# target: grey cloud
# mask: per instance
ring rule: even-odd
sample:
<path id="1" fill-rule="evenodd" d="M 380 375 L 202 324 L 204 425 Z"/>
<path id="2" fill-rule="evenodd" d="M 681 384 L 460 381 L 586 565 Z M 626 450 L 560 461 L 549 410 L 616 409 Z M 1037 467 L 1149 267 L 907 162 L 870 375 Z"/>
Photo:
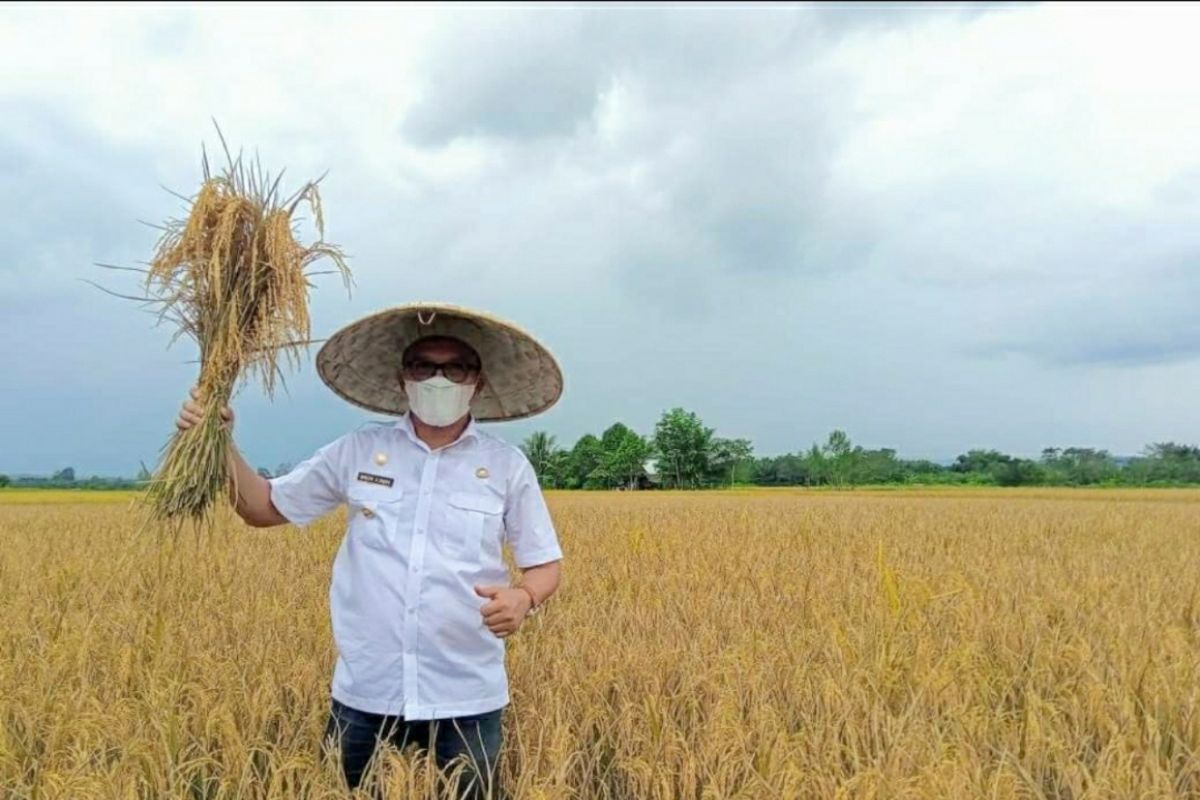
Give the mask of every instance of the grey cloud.
<path id="1" fill-rule="evenodd" d="M 570 133 L 576 124 L 590 115 L 601 87 L 605 65 L 596 61 L 594 48 L 587 46 L 586 16 L 549 11 L 539 15 L 517 17 L 486 12 L 459 19 L 428 65 L 428 75 L 424 98 L 405 118 L 403 132 L 421 144 L 434 144 L 460 136 L 483 135 L 524 138 Z"/>
<path id="2" fill-rule="evenodd" d="M 169 432 L 170 414 L 195 375 L 194 352 L 186 339 L 166 348 L 174 328 L 156 326 L 156 316 L 138 303 L 106 294 L 83 280 L 88 279 L 121 294 L 141 295 L 140 274 L 97 268 L 96 261 L 131 267 L 148 258 L 158 233 L 137 220 L 156 222 L 182 205 L 156 183 L 155 160 L 149 153 L 96 136 L 74 116 L 38 103 L 9 99 L 0 104 L 6 123 L 0 131 L 0 181 L 7 189 L 0 197 L 0 235 L 6 244 L 0 262 L 0 340 L 9 344 L 1 358 L 5 390 L 0 393 L 0 471 L 47 471 L 74 464 L 83 474 L 135 474 L 139 458 L 152 463 Z"/>
<path id="3" fill-rule="evenodd" d="M 452 251 L 471 252 L 471 240 L 492 241 L 491 258 L 504 260 L 505 249 L 493 246 L 512 235 L 513 220 L 522 220 L 517 230 L 566 224 L 590 246 L 566 256 L 593 260 L 598 253 L 624 293 L 664 313 L 694 316 L 720 297 L 722 282 L 735 275 L 825 271 L 856 267 L 869 247 L 872 237 L 848 235 L 853 215 L 826 189 L 828 166 L 847 120 L 834 80 L 805 68 L 812 52 L 801 47 L 723 74 L 720 84 L 669 74 L 633 59 L 621 68 L 623 86 L 633 100 L 631 115 L 614 143 L 592 124 L 575 128 L 570 137 L 529 142 L 507 153 L 507 164 L 481 184 L 437 188 L 436 215 L 460 219 L 460 224 L 435 225 L 453 239 Z M 636 182 L 622 179 L 636 173 Z"/>
<path id="4" fill-rule="evenodd" d="M 871 34 L 936 20 L 966 23 L 987 14 L 1037 5 L 1031 2 L 948 2 L 932 0 L 927 2 L 880 3 L 848 2 L 827 2 L 814 5 L 812 12 L 820 28 L 829 35 L 838 36 L 859 33 Z"/>
<path id="5" fill-rule="evenodd" d="M 682 15 L 655 10 L 480 16 L 453 28 L 454 34 L 431 51 L 427 97 L 410 112 L 404 133 L 431 148 L 458 136 L 486 136 L 510 141 L 506 165 L 483 185 L 437 186 L 437 215 L 462 222 L 437 226 L 453 239 L 453 251 L 470 252 L 469 239 L 509 238 L 511 222 L 488 221 L 500 215 L 558 223 L 570 216 L 591 257 L 602 254 L 620 292 L 643 305 L 672 316 L 696 317 L 721 299 L 724 281 L 751 276 L 769 286 L 774 275 L 856 269 L 870 258 L 878 236 L 876 225 L 828 186 L 829 167 L 854 117 L 846 102 L 851 90 L 844 76 L 813 68 L 821 52 L 832 44 L 812 10 L 779 7 L 743 14 L 705 9 Z M 631 115 L 615 143 L 602 138 L 594 114 L 603 92 L 618 85 L 634 99 Z M 566 186 L 560 168 L 566 163 L 584 179 Z M 923 19 L 919 14 L 887 15 L 890 24 Z M 627 172 L 641 176 L 635 183 L 611 179 Z M 480 196 L 497 209 L 479 207 Z"/>
<path id="6" fill-rule="evenodd" d="M 409 112 L 403 124 L 404 134 L 422 145 L 436 145 L 460 136 L 486 136 L 521 139 L 571 135 L 588 124 L 602 92 L 615 80 L 630 74 L 656 82 L 661 93 L 674 102 L 713 92 L 745 71 L 753 71 L 781 56 L 788 57 L 799 43 L 814 42 L 817 32 L 812 15 L 800 9 L 778 8 L 757 9 L 755 14 L 740 14 L 728 9 L 693 9 L 681 16 L 666 9 L 643 8 L 618 10 L 543 9 L 521 14 L 490 10 L 455 20 L 430 52 L 423 97 Z"/>
<path id="7" fill-rule="evenodd" d="M 1189 331 L 1164 331 L 1159 334 L 1120 332 L 1107 332 L 1083 339 L 1077 336 L 1060 343 L 1039 343 L 1022 347 L 1018 345 L 1008 347 L 1005 351 L 1033 355 L 1053 366 L 1094 366 L 1098 365 L 1131 366 L 1171 363 L 1193 359 L 1200 354 L 1200 327 L 1191 324 Z"/>
<path id="8" fill-rule="evenodd" d="M 4 256 L 0 258 L 0 273 L 18 274 L 36 286 L 52 271 L 65 270 L 74 275 L 109 278 L 111 274 L 95 268 L 92 262 L 119 260 L 128 256 L 130 240 L 153 240 L 153 232 L 138 223 L 139 205 L 157 193 L 153 207 L 162 208 L 164 199 L 174 204 L 168 194 L 147 181 L 129 181 L 129 176 L 145 173 L 148 161 L 144 153 L 97 140 L 64 113 L 31 102 L 7 101 L 0 104 L 5 123 L 0 132 L 0 182 L 13 189 L 0 195 L 0 236 L 5 242 Z M 71 263 L 59 263 L 63 257 L 74 258 L 85 253 L 91 254 Z"/>
<path id="9" fill-rule="evenodd" d="M 941 320 L 953 320 L 954 339 L 962 354 L 987 359 L 1014 353 L 1050 369 L 1068 366 L 1132 366 L 1189 360 L 1200 354 L 1200 327 L 1193 309 L 1200 307 L 1200 230 L 1193 224 L 1200 206 L 1185 175 L 1171 177 L 1152 195 L 1158 202 L 1145 207 L 1082 198 L 1056 180 L 1050 167 L 1044 174 L 1004 176 L 946 175 L 875 194 L 869 215 L 849 219 L 848 241 L 883 243 L 860 257 L 875 260 L 901 284 L 899 290 L 942 297 Z"/>
<path id="10" fill-rule="evenodd" d="M 1183 321 L 1169 330 L 1153 331 L 1121 329 L 1073 330 L 1061 339 L 1035 338 L 978 345 L 964 350 L 969 354 L 984 359 L 994 359 L 999 356 L 1014 354 L 1029 357 L 1049 367 L 1090 367 L 1101 366 L 1132 367 L 1183 362 L 1200 356 L 1200 326 Z"/>
<path id="11" fill-rule="evenodd" d="M 896 5 L 850 3 L 819 5 L 813 8 L 759 7 L 747 12 L 731 8 L 690 8 L 685 15 L 663 8 L 605 9 L 540 9 L 524 14 L 489 9 L 454 18 L 454 24 L 442 29 L 425 65 L 427 73 L 423 96 L 403 122 L 403 133 L 420 144 L 435 145 L 460 136 L 487 136 L 521 139 L 571 135 L 590 120 L 601 92 L 620 76 L 630 72 L 657 80 L 669 99 L 692 99 L 715 90 L 744 73 L 760 71 L 778 61 L 807 60 L 808 53 L 829 45 L 834 37 L 847 33 L 919 24 L 935 18 L 968 20 L 1012 4 L 965 4 L 923 3 Z"/>
<path id="12" fill-rule="evenodd" d="M 853 87 L 814 68 L 831 37 L 946 19 L 967 22 L 1010 5 L 889 7 L 850 5 L 803 10 L 774 8 L 771 14 L 559 13 L 477 18 L 431 53 L 429 97 L 412 112 L 408 132 L 430 147 L 457 136 L 483 135 L 513 140 L 506 166 L 481 184 L 438 188 L 438 211 L 446 237 L 429 252 L 488 253 L 492 274 L 517 274 L 539 258 L 515 244 L 521 230 L 544 230 L 538 251 L 559 248 L 559 239 L 583 245 L 561 253 L 561 262 L 580 261 L 611 280 L 610 287 L 642 308 L 685 322 L 718 313 L 730 280 L 749 281 L 769 292 L 792 274 L 814 275 L 859 269 L 877 259 L 913 291 L 937 291 L 945 296 L 946 315 L 962 317 L 958 345 L 967 354 L 1021 353 L 1047 365 L 1129 363 L 1190 356 L 1188 316 L 1154 310 L 1156 284 L 1142 294 L 1122 291 L 1109 304 L 1072 302 L 1107 281 L 1124 287 L 1130 279 L 1113 254 L 1139 264 L 1139 243 L 1159 238 L 1179 220 L 1146 231 L 1147 223 L 1070 205 L 1050 182 L 957 173 L 863 199 L 839 193 L 828 172 L 847 133 L 860 121 L 846 104 Z M 600 140 L 592 118 L 602 92 L 618 80 L 639 103 L 617 143 Z M 1193 194 L 1190 182 L 1177 179 L 1162 188 L 1162 201 L 1185 206 Z M 1121 318 L 1127 307 L 1155 317 L 1159 330 L 1149 334 L 1141 321 Z M 641 175 L 636 184 L 609 179 L 625 171 Z M 1186 297 L 1191 285 L 1182 280 L 1173 294 Z M 558 168 L 565 163 L 576 172 L 570 183 Z M 493 208 L 479 208 L 481 195 Z"/>
<path id="13" fill-rule="evenodd" d="M 1193 167 L 1177 174 L 1161 184 L 1155 192 L 1156 198 L 1162 203 L 1173 206 L 1193 206 L 1200 205 L 1200 167 Z"/>
<path id="14" fill-rule="evenodd" d="M 1106 199 L 1061 184 L 1056 156 L 1065 150 L 1054 119 L 1026 141 L 1016 127 L 1018 171 L 1003 171 L 1003 141 L 989 139 L 992 122 L 1013 114 L 1013 86 L 988 84 L 963 108 L 928 106 L 908 73 L 894 76 L 902 101 L 873 117 L 879 98 L 854 83 L 854 53 L 904 38 L 871 36 L 938 18 L 934 9 L 831 21 L 829 7 L 773 7 L 740 13 L 709 8 L 460 13 L 435 33 L 413 79 L 424 91 L 397 136 L 418 147 L 375 153 L 398 123 L 392 109 L 361 121 L 369 135 L 342 148 L 338 133 L 281 128 L 253 143 L 281 156 L 303 146 L 332 168 L 323 193 L 334 240 L 352 251 L 357 287 L 351 302 L 332 278 L 312 294 L 314 335 L 322 336 L 362 313 L 412 299 L 449 299 L 513 318 L 540 334 L 562 359 L 568 375 L 565 401 L 549 415 L 499 431 L 510 438 L 544 427 L 566 441 L 620 418 L 646 432 L 664 407 L 684 403 L 728 435 L 749 435 L 764 454 L 802 446 L 841 426 L 865 444 L 897 446 L 906 455 L 952 456 L 967 441 L 1029 452 L 1075 429 L 1118 449 L 1158 437 L 1164 418 L 1185 425 L 1193 417 L 1164 366 L 1146 392 L 1156 403 L 1113 410 L 1123 397 L 1097 395 L 1094 416 L 1062 421 L 1060 399 L 1105 385 L 1118 394 L 1132 372 L 1111 367 L 1186 360 L 1197 355 L 1195 255 L 1200 251 L 1194 177 L 1166 179 L 1149 208 L 1105 211 Z M 159 444 L 192 370 L 185 349 L 163 350 L 169 331 L 152 331 L 131 307 L 74 281 L 98 259 L 123 263 L 146 257 L 153 236 L 132 221 L 172 204 L 155 185 L 149 154 L 114 144 L 85 118 L 5 102 L 19 124 L 0 131 L 0 172 L 16 189 L 2 201 L 9 255 L 0 264 L 0 333 L 30 355 L 4 367 L 22 389 L 0 397 L 10 463 L 49 470 L 78 444 L 113 471 L 132 472 L 131 450 L 145 457 Z M 268 406 L 252 388 L 239 401 L 243 446 L 261 464 L 299 460 L 362 416 L 324 390 L 310 367 L 290 382 L 294 393 Z M 334 105 L 361 65 L 342 62 L 306 102 Z M 79 397 L 115 397 L 91 420 L 57 420 Z M 142 432 L 118 446 L 104 432 L 135 429 Z M 40 449 L 49 429 L 59 440 L 51 462 Z M 838 168 L 872 162 L 879 176 Z M 968 411 L 947 414 L 947 397 Z M 203 60 L 206 34 L 192 37 Z"/>
<path id="15" fill-rule="evenodd" d="M 1157 281 L 1155 276 L 1146 276 L 1146 282 L 1124 282 L 1108 287 L 1093 286 L 1066 296 L 1052 294 L 1043 296 L 1030 312 L 1011 317 L 1010 331 L 971 350 L 984 357 L 1007 353 L 1023 354 L 1051 366 L 1135 366 L 1183 361 L 1200 357 L 1200 320 L 1194 311 L 1200 304 L 1200 276 L 1186 280 Z"/>
<path id="16" fill-rule="evenodd" d="M 1035 291 L 1027 287 L 1025 301 L 994 317 L 994 324 L 1000 328 L 968 351 L 983 356 L 1017 352 L 1052 366 L 1134 366 L 1182 361 L 1200 357 L 1200 318 L 1195 313 L 1200 304 L 1200 273 L 1194 266 L 1200 262 L 1200 235 L 1152 226 L 1137 236 L 1118 240 L 1098 235 L 1088 248 L 1081 245 L 1077 263 L 1062 280 L 1047 280 Z M 1147 223 L 1130 221 L 1124 230 L 1143 228 Z M 1167 254 L 1149 255 L 1152 249 L 1165 250 Z"/>

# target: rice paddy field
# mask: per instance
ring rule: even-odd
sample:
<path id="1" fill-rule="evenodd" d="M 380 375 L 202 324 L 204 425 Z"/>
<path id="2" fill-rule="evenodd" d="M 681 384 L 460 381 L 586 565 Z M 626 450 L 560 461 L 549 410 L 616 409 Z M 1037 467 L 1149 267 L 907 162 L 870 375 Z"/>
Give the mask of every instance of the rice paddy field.
<path id="1" fill-rule="evenodd" d="M 565 554 L 563 586 L 541 613 L 507 641 L 513 701 L 506 712 L 501 770 L 513 798 L 1179 798 L 1200 796 L 1200 492 L 1188 490 L 965 490 L 823 492 L 763 491 L 700 493 L 549 493 Z M 333 661 L 327 595 L 331 561 L 343 533 L 344 511 L 309 528 L 252 529 L 229 519 L 212 536 L 164 542 L 137 535 L 131 495 L 0 491 L 0 798 L 344 798 L 335 766 L 317 757 Z M 438 777 L 412 749 L 388 754 L 380 774 L 386 797 L 439 797 Z"/>

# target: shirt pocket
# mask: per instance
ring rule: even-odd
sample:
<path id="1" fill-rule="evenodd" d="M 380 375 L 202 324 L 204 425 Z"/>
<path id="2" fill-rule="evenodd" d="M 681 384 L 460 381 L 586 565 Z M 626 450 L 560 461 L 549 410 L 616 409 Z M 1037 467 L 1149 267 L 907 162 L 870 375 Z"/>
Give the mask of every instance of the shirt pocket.
<path id="1" fill-rule="evenodd" d="M 403 495 L 401 491 L 382 487 L 352 486 L 347 494 L 349 518 L 349 535 L 357 542 L 376 549 L 391 549 L 400 511 Z"/>
<path id="2" fill-rule="evenodd" d="M 490 536 L 498 530 L 503 510 L 503 500 L 493 495 L 467 492 L 452 492 L 448 499 L 448 523 L 449 557 L 475 564 L 479 562 L 481 554 L 481 544 L 486 531 Z"/>

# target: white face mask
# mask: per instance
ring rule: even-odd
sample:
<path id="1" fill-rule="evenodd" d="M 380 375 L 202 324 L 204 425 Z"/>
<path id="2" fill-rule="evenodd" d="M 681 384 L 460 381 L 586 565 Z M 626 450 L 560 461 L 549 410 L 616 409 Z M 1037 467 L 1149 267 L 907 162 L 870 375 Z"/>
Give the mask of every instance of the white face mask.
<path id="1" fill-rule="evenodd" d="M 412 412 L 423 422 L 434 427 L 443 427 L 448 426 L 462 419 L 467 413 L 476 387 L 474 383 L 456 384 L 442 375 L 435 375 L 429 379 L 419 382 L 404 381 L 404 385 Z"/>

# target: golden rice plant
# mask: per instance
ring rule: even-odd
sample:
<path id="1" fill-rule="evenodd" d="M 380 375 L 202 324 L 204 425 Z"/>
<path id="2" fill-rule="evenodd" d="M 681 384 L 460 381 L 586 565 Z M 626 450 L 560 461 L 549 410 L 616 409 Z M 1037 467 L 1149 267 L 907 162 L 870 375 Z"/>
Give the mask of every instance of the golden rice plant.
<path id="1" fill-rule="evenodd" d="M 296 366 L 311 337 L 308 306 L 309 266 L 324 257 L 333 262 L 349 290 L 350 272 L 340 248 L 324 241 L 324 219 L 316 180 L 308 182 L 287 198 L 280 194 L 280 175 L 273 178 L 257 163 L 233 157 L 222 139 L 227 164 L 217 175 L 211 172 L 206 154 L 203 160 L 203 181 L 185 218 L 166 222 L 145 276 L 146 290 L 160 308 L 160 319 L 171 319 L 179 328 L 173 340 L 186 333 L 199 347 L 200 371 L 198 385 L 205 414 L 203 423 L 173 436 L 167 444 L 147 494 L 151 520 L 209 522 L 213 503 L 229 484 L 228 460 L 231 435 L 223 426 L 219 411 L 228 403 L 237 380 L 257 375 L 267 395 L 272 397 L 283 359 Z M 293 214 L 303 202 L 311 209 L 319 239 L 308 245 L 299 243 Z"/>
<path id="2" fill-rule="evenodd" d="M 505 642 L 512 704 L 504 712 L 500 772 L 511 800 L 1120 800 L 1200 798 L 1200 490 L 952 489 L 914 491 L 552 492 L 547 496 L 565 554 L 563 584 L 544 609 Z M 11 489 L 0 498 L 0 800 L 196 800 L 347 800 L 336 763 L 319 754 L 335 654 L 328 604 L 330 566 L 345 536 L 347 515 L 340 509 L 307 528 L 252 529 L 231 518 L 215 528 L 220 539 L 132 537 L 128 501 L 72 503 L 67 493 L 46 493 L 42 506 L 9 502 Z M 426 765 L 427 751 L 386 751 L 375 776 L 385 800 L 446 800 L 454 795 Z"/>

